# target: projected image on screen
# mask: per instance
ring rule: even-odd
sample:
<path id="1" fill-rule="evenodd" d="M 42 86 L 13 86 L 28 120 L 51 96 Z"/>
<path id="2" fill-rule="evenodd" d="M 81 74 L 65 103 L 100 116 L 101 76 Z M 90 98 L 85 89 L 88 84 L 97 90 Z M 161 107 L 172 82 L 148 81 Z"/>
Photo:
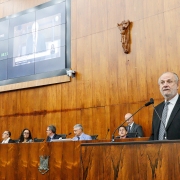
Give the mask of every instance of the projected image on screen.
<path id="1" fill-rule="evenodd" d="M 14 61 L 12 65 L 17 66 L 29 63 L 46 60 L 54 58 L 60 57 L 60 51 L 59 47 L 65 45 L 65 24 L 60 25 L 59 26 L 61 17 L 61 13 L 59 13 L 52 16 L 37 20 L 36 22 L 32 22 L 24 24 L 20 26 L 15 26 L 14 29 L 14 33 L 16 37 L 14 38 L 13 47 L 13 59 Z M 25 35 L 20 35 L 23 34 L 26 32 L 28 33 Z"/>
<path id="2" fill-rule="evenodd" d="M 53 74 L 57 75 L 65 69 L 67 65 L 67 52 L 66 48 L 70 46 L 66 44 L 67 38 L 67 20 L 69 16 L 66 11 L 66 5 L 67 1 L 63 0 L 55 0 L 52 2 L 48 2 L 31 9 L 27 10 L 11 16 L 4 18 L 0 19 L 0 27 L 0 85 L 7 84 L 11 84 L 11 82 L 21 82 L 25 81 L 39 79 L 36 77 L 49 77 Z"/>
<path id="3" fill-rule="evenodd" d="M 42 73 L 50 72 L 65 69 L 66 63 L 66 55 L 65 57 L 66 49 L 66 13 L 65 0 L 57 3 L 50 2 L 49 4 L 41 6 L 35 8 L 31 11 L 24 12 L 14 16 L 8 19 L 0 20 L 0 26 L 4 28 L 0 28 L 0 59 L 2 66 L 0 74 L 0 80 L 11 79 L 22 77 L 30 76 Z"/>

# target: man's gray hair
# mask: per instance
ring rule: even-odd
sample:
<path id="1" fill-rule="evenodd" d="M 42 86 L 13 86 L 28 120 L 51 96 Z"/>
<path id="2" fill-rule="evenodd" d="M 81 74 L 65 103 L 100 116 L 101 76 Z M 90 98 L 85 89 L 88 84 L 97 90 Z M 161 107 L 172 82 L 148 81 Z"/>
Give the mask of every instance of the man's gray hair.
<path id="1" fill-rule="evenodd" d="M 83 128 L 81 124 L 77 124 L 73 127 L 76 128 L 84 130 L 83 129 Z"/>
<path id="2" fill-rule="evenodd" d="M 49 130 L 50 130 L 54 133 L 56 133 L 56 127 L 53 125 L 49 125 L 48 128 L 49 126 Z"/>
<path id="3" fill-rule="evenodd" d="M 164 73 L 160 76 L 158 80 L 158 84 L 160 85 L 160 79 L 162 75 L 168 73 L 172 73 L 174 76 L 176 82 L 178 85 L 179 79 L 179 78 L 177 74 L 173 72 L 166 72 Z"/>
<path id="4" fill-rule="evenodd" d="M 179 78 L 177 74 L 173 72 L 174 75 L 177 83 L 179 82 Z"/>

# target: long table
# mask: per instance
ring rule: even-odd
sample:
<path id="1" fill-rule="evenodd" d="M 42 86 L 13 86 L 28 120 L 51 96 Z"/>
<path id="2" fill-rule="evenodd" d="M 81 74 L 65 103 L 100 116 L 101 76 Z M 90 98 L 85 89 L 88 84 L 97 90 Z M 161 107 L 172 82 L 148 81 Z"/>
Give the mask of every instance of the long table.
<path id="1" fill-rule="evenodd" d="M 0 144 L 0 179 L 7 180 L 77 180 L 119 180 L 117 179 L 126 180 L 176 180 L 180 177 L 180 141 L 150 141 L 146 138 L 138 138 L 131 140 L 116 140 L 114 143 L 109 140 L 99 140 L 75 142 L 55 142 L 29 143 L 7 144 Z M 40 156 L 49 157 L 48 170 L 43 175 L 39 169 L 42 164 L 40 161 Z"/>

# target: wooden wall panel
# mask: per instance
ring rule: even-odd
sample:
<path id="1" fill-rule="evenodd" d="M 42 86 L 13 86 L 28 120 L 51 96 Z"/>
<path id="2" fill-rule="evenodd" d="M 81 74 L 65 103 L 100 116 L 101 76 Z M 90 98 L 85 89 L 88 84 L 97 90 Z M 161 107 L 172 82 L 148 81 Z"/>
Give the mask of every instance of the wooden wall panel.
<path id="1" fill-rule="evenodd" d="M 4 17 L 10 15 L 14 13 L 14 8 L 13 10 L 14 2 L 12 1 L 5 1 L 7 2 L 3 2 L 2 6 L 3 4 L 3 16 L 1 17 Z"/>
<path id="2" fill-rule="evenodd" d="M 92 106 L 95 107 L 103 106 L 109 104 L 109 88 L 108 79 L 109 75 L 108 68 L 108 48 L 107 41 L 108 43 L 107 35 L 107 31 L 103 31 L 99 33 L 97 33 L 92 35 L 92 75 L 93 85 L 92 90 L 93 88 L 92 101 Z"/>
<path id="3" fill-rule="evenodd" d="M 124 20 L 125 16 L 125 1 L 123 0 L 114 0 L 113 4 L 111 0 L 107 0 L 107 24 L 108 22 L 107 27 L 108 29 L 115 28 L 117 27 L 117 23 L 121 23 Z M 121 7 L 121 11 L 120 9 Z"/>
<path id="4" fill-rule="evenodd" d="M 119 102 L 118 89 L 117 76 L 118 78 L 118 59 L 117 52 L 118 54 L 117 44 L 118 38 L 117 40 L 116 33 L 117 29 L 112 28 L 114 29 L 108 29 L 108 45 L 108 72 L 107 70 L 108 76 L 107 81 L 109 85 L 109 104 L 118 104 Z"/>
<path id="5" fill-rule="evenodd" d="M 163 14 L 158 14 L 160 15 L 150 17 L 146 19 L 146 25 L 145 34 L 147 41 L 145 50 L 146 50 L 148 56 L 146 64 L 147 68 L 147 85 L 148 93 L 149 97 L 153 97 L 156 99 L 161 97 L 159 91 L 158 82 L 159 75 L 168 70 L 167 67 L 167 57 L 166 55 L 167 51 L 165 45 L 166 41 L 165 40 L 164 21 L 164 19 Z M 158 32 L 156 28 L 153 28 L 151 27 L 155 25 L 155 27 L 158 27 Z M 151 31 L 147 30 L 150 29 L 151 29 Z M 157 34 L 156 36 L 153 34 Z M 153 84 L 153 89 L 152 87 Z"/>
<path id="6" fill-rule="evenodd" d="M 91 19 L 90 19 L 92 27 L 91 29 L 92 34 L 103 31 L 107 29 L 107 1 L 102 0 L 96 1 L 98 0 L 91 0 L 91 5 L 90 3 L 91 11 Z M 98 17 L 100 18 L 97 18 Z"/>
<path id="7" fill-rule="evenodd" d="M 150 17 L 152 16 L 156 16 L 158 14 L 163 13 L 164 9 L 164 1 L 162 0 L 156 0 L 158 1 L 153 0 L 151 1 L 143 1 L 144 7 L 143 5 L 143 10 L 144 18 Z"/>
<path id="8" fill-rule="evenodd" d="M 168 11 L 164 13 L 165 28 L 166 36 L 166 48 L 168 53 L 167 54 L 167 60 L 173 60 L 173 63 L 167 63 L 168 70 L 171 71 L 177 72 L 178 75 L 180 71 L 179 70 L 180 64 L 179 60 L 179 56 L 177 56 L 179 50 L 178 47 L 178 43 L 177 45 L 178 40 L 177 38 L 179 33 L 178 30 L 179 25 L 178 25 L 176 21 L 172 21 L 172 19 L 179 19 L 180 9 L 180 8 L 176 8 L 178 9 Z"/>
<path id="9" fill-rule="evenodd" d="M 98 139 L 106 139 L 108 136 L 110 127 L 109 126 L 108 119 L 106 117 L 107 111 L 106 107 L 99 107 L 97 108 L 93 108 L 92 111 L 93 115 L 92 113 L 92 120 L 91 120 L 93 124 L 97 124 L 93 127 L 93 132 L 91 132 L 91 135 L 96 135 L 96 134 L 98 135 Z M 104 122 L 103 125 L 102 127 L 102 122 Z"/>
<path id="10" fill-rule="evenodd" d="M 180 60 L 180 27 L 177 22 L 180 14 L 180 4 L 178 0 L 149 0 L 145 1 L 141 0 L 112 0 L 72 0 L 71 3 L 72 10 L 71 15 L 71 68 L 77 72 L 76 76 L 70 82 L 26 89 L 9 92 L 0 93 L 0 121 L 1 123 L 0 132 L 9 129 L 12 133 L 12 138 L 18 138 L 21 132 L 25 127 L 31 129 L 33 137 L 46 138 L 46 127 L 50 124 L 56 125 L 58 133 L 72 133 L 69 137 L 73 137 L 73 126 L 77 123 L 82 123 L 86 133 L 92 134 L 97 133 L 100 139 L 104 139 L 109 128 L 110 130 L 107 137 L 110 139 L 112 134 L 116 127 L 124 121 L 124 115 L 128 112 L 134 112 L 148 101 L 151 97 L 155 99 L 155 106 L 163 100 L 157 82 L 160 75 L 167 70 L 176 72 L 179 76 Z M 0 0 L 0 17 L 4 17 L 35 6 L 41 3 L 47 2 L 47 0 L 30 1 L 12 0 L 6 1 Z M 116 24 L 128 19 L 132 21 L 131 30 L 131 50 L 129 54 L 124 54 L 122 47 L 120 31 L 119 31 Z M 153 108 L 150 106 L 139 112 L 134 118 L 136 122 L 142 125 L 146 136 L 150 136 L 151 130 L 152 116 Z"/>
<path id="11" fill-rule="evenodd" d="M 177 0 L 172 0 L 171 2 L 169 1 L 164 1 L 164 11 L 172 10 L 178 7 L 180 7 L 180 2 Z"/>
<path id="12" fill-rule="evenodd" d="M 92 24 L 91 15 L 91 0 L 76 0 L 77 2 L 77 8 L 76 13 L 77 11 L 77 16 L 75 16 L 77 19 L 77 24 L 76 26 L 77 30 L 77 38 L 83 37 L 88 35 L 91 34 L 91 26 L 92 28 L 91 22 Z"/>
<path id="13" fill-rule="evenodd" d="M 91 48 L 91 36 L 87 36 L 77 40 L 77 73 L 78 71 L 77 78 L 77 100 L 77 107 L 85 108 L 86 107 L 91 107 L 92 105 L 92 67 Z"/>
<path id="14" fill-rule="evenodd" d="M 132 33 L 131 37 L 132 41 L 132 49 L 130 57 L 128 56 L 129 63 L 131 63 L 132 60 L 135 63 L 133 68 L 134 68 L 136 80 L 135 83 L 136 83 L 134 87 L 128 86 L 128 94 L 132 95 L 131 98 L 130 100 L 129 98 L 129 102 L 133 101 L 134 102 L 141 101 L 145 101 L 148 99 L 147 94 L 147 83 L 146 79 L 147 77 L 146 70 L 147 72 L 146 61 L 146 57 L 144 52 L 141 48 L 146 46 L 146 41 L 144 41 L 145 37 L 144 28 L 144 20 L 140 20 L 135 23 L 132 24 Z M 131 74 L 131 69 L 129 68 L 127 72 L 129 73 L 127 74 Z M 134 78 L 132 78 L 132 82 Z M 142 34 L 141 35 L 141 36 L 138 35 Z"/>

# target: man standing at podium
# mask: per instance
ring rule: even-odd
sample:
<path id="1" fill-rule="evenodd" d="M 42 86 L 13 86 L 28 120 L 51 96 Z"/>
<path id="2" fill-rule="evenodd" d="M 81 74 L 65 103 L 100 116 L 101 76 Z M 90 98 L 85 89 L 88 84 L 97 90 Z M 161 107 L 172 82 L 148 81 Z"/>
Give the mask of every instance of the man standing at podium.
<path id="1" fill-rule="evenodd" d="M 169 140 L 180 139 L 180 98 L 178 92 L 179 84 L 179 80 L 178 75 L 172 72 L 164 72 L 160 77 L 158 81 L 160 91 L 165 100 L 163 102 L 156 106 L 153 115 L 152 129 L 152 133 L 150 139 L 151 140 L 160 140 L 167 139 Z"/>

